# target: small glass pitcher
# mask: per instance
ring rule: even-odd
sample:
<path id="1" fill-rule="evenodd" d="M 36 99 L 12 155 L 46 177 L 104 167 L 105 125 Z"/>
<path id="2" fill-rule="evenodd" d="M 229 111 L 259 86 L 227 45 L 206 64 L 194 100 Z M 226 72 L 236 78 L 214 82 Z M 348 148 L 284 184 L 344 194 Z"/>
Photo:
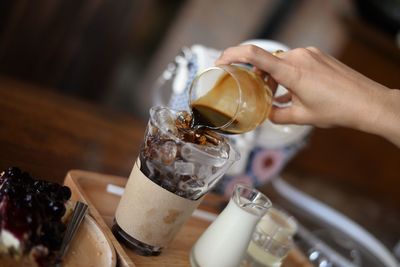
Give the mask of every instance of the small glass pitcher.
<path id="1" fill-rule="evenodd" d="M 229 203 L 214 222 L 209 226 L 196 243 L 192 249 L 190 257 L 191 267 L 232 267 L 239 266 L 244 256 L 252 236 L 256 224 L 272 205 L 270 200 L 263 194 L 257 190 L 249 187 L 243 184 L 237 184 Z"/>
<path id="2" fill-rule="evenodd" d="M 205 127 L 229 134 L 237 134 L 247 132 L 253 130 L 265 120 L 266 120 L 270 112 L 272 105 L 272 91 L 263 79 L 248 67 L 240 65 L 218 65 L 205 70 L 195 77 L 189 90 L 189 103 L 193 116 L 195 125 Z"/>

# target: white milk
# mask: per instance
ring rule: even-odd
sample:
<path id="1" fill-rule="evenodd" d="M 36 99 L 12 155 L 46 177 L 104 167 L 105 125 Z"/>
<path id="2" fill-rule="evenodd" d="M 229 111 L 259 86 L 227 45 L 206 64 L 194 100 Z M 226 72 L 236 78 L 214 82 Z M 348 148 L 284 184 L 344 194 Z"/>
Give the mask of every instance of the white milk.
<path id="1" fill-rule="evenodd" d="M 239 206 L 232 200 L 231 200 L 215 221 L 210 225 L 197 242 L 192 250 L 191 261 L 192 266 L 211 267 L 232 267 L 239 266 L 242 259 L 246 251 L 256 224 L 261 217 L 252 213 Z"/>

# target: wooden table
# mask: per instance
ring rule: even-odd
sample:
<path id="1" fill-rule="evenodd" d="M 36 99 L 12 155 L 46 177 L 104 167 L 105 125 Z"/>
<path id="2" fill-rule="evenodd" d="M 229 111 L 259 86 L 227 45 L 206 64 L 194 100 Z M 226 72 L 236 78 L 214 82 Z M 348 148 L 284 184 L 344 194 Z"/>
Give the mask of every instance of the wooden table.
<path id="1" fill-rule="evenodd" d="M 145 128 L 145 123 L 127 115 L 120 114 L 58 94 L 40 87 L 0 76 L 0 145 L 2 149 L 0 156 L 0 170 L 13 165 L 28 171 L 34 176 L 53 181 L 62 182 L 69 170 L 74 169 L 81 169 L 101 173 L 107 173 L 127 177 L 136 158 Z M 189 249 L 207 226 L 209 222 L 190 219 L 180 235 L 185 236 L 173 244 L 168 253 L 164 253 L 169 261 L 162 266 L 186 266 Z M 161 266 L 159 257 L 151 258 L 139 256 L 127 250 L 135 261 L 135 266 Z M 97 195 L 99 183 L 91 188 L 86 188 L 89 198 Z M 115 209 L 116 201 L 101 206 L 103 210 Z M 303 259 L 293 251 L 287 264 L 294 263 L 293 259 Z M 105 216 L 109 225 L 113 212 Z M 213 197 L 220 199 L 210 206 L 221 204 L 221 197 Z M 176 256 L 167 257 L 171 253 Z M 181 249 L 174 252 L 174 248 Z"/>
<path id="2" fill-rule="evenodd" d="M 127 177 L 136 158 L 144 133 L 145 123 L 130 116 L 110 111 L 103 108 L 68 97 L 62 96 L 44 88 L 6 78 L 0 76 L 0 169 L 16 165 L 28 171 L 33 175 L 45 179 L 62 182 L 68 170 L 73 169 L 81 169 L 105 173 L 110 173 Z"/>
<path id="3" fill-rule="evenodd" d="M 18 166 L 36 176 L 44 179 L 62 182 L 67 172 L 72 169 L 79 169 L 127 177 L 137 156 L 138 150 L 144 134 L 145 122 L 136 119 L 132 116 L 115 112 L 102 107 L 57 94 L 51 90 L 0 76 L 0 170 L 10 166 Z M 361 135 L 353 135 L 354 131 L 343 129 L 315 130 L 310 145 L 293 160 L 286 169 L 286 173 L 292 173 L 285 178 L 301 190 L 323 200 L 365 227 L 381 240 L 390 248 L 398 241 L 400 234 L 398 226 L 400 222 L 400 215 L 397 209 L 390 208 L 386 203 L 393 203 L 394 196 L 398 198 L 398 185 L 400 181 L 397 169 L 400 150 L 381 139 L 373 136 Z M 387 202 L 372 201 L 369 197 L 374 195 L 359 195 L 360 187 L 369 188 L 366 192 L 372 191 L 387 192 L 389 196 Z M 375 154 L 383 146 L 385 152 L 384 157 Z M 349 181 L 355 175 L 358 180 Z"/>

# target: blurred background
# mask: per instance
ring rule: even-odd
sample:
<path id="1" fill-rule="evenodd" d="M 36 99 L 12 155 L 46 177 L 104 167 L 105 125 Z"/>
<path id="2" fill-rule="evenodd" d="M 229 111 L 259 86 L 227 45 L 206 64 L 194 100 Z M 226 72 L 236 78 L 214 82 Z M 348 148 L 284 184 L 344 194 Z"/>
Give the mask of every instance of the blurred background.
<path id="1" fill-rule="evenodd" d="M 94 0 L 78 1 L 42 0 L 35 2 L 24 0 L 2 0 L 0 4 L 0 73 L 53 88 L 61 92 L 145 117 L 150 106 L 149 92 L 155 79 L 178 52 L 181 47 L 198 43 L 221 50 L 248 39 L 259 38 L 273 39 L 293 47 L 313 45 L 333 55 L 368 76 L 390 87 L 398 87 L 398 47 L 396 43 L 396 36 L 399 25 L 399 2 L 395 0 L 376 0 L 356 1 L 340 0 L 332 1 L 256 0 L 250 5 L 243 0 L 226 1 L 173 0 L 168 2 L 157 0 Z"/>
<path id="2" fill-rule="evenodd" d="M 41 86 L 53 91 L 144 120 L 151 105 L 151 91 L 155 80 L 183 46 L 190 46 L 196 43 L 221 50 L 249 39 L 258 38 L 277 40 L 291 47 L 316 46 L 369 77 L 391 88 L 400 88 L 400 0 L 326 0 L 254 0 L 250 1 L 236 0 L 169 0 L 88 0 L 84 1 L 50 0 L 31 1 L 27 0 L 1 0 L 0 5 L 0 75 Z M 381 138 L 348 129 L 316 129 L 311 136 L 308 146 L 293 159 L 285 170 L 286 177 L 293 185 L 336 208 L 360 223 L 383 240 L 389 248 L 394 248 L 400 239 L 400 149 Z"/>

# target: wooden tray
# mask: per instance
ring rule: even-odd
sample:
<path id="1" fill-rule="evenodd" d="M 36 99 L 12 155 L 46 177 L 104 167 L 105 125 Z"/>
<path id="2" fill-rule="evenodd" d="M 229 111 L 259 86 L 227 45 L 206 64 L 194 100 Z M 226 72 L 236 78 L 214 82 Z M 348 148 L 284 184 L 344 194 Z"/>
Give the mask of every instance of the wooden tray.
<path id="1" fill-rule="evenodd" d="M 89 204 L 89 213 L 95 220 L 106 236 L 114 246 L 117 256 L 117 266 L 122 267 L 130 266 L 163 267 L 185 267 L 190 266 L 189 261 L 189 254 L 193 245 L 210 223 L 209 221 L 200 219 L 192 216 L 184 225 L 169 247 L 164 249 L 160 256 L 149 257 L 141 256 L 136 254 L 117 241 L 111 231 L 112 222 L 120 197 L 107 192 L 106 188 L 108 184 L 113 184 L 119 186 L 125 186 L 127 179 L 120 177 L 78 170 L 73 170 L 67 173 L 64 183 L 72 189 L 72 200 L 80 200 Z M 208 194 L 198 208 L 211 212 L 217 213 L 221 208 L 224 203 L 223 198 L 214 194 Z M 299 251 L 293 249 L 286 258 L 282 266 L 285 267 L 299 267 L 311 266 Z"/>
<path id="2" fill-rule="evenodd" d="M 164 249 L 160 256 L 152 257 L 141 256 L 136 254 L 117 241 L 110 229 L 116 208 L 118 204 L 120 197 L 107 192 L 106 188 L 108 184 L 112 184 L 120 186 L 124 186 L 127 180 L 126 178 L 77 170 L 73 170 L 67 173 L 64 183 L 72 189 L 72 200 L 80 200 L 86 202 L 89 206 L 89 213 L 97 222 L 100 227 L 113 244 L 117 254 L 117 266 L 145 266 L 154 267 L 189 266 L 189 255 L 190 249 L 203 232 L 209 225 L 208 221 L 192 217 L 188 220 L 169 247 Z M 217 196 L 209 195 L 202 203 L 221 203 L 223 200 Z M 202 204 L 201 208 L 210 211 L 216 208 Z"/>

